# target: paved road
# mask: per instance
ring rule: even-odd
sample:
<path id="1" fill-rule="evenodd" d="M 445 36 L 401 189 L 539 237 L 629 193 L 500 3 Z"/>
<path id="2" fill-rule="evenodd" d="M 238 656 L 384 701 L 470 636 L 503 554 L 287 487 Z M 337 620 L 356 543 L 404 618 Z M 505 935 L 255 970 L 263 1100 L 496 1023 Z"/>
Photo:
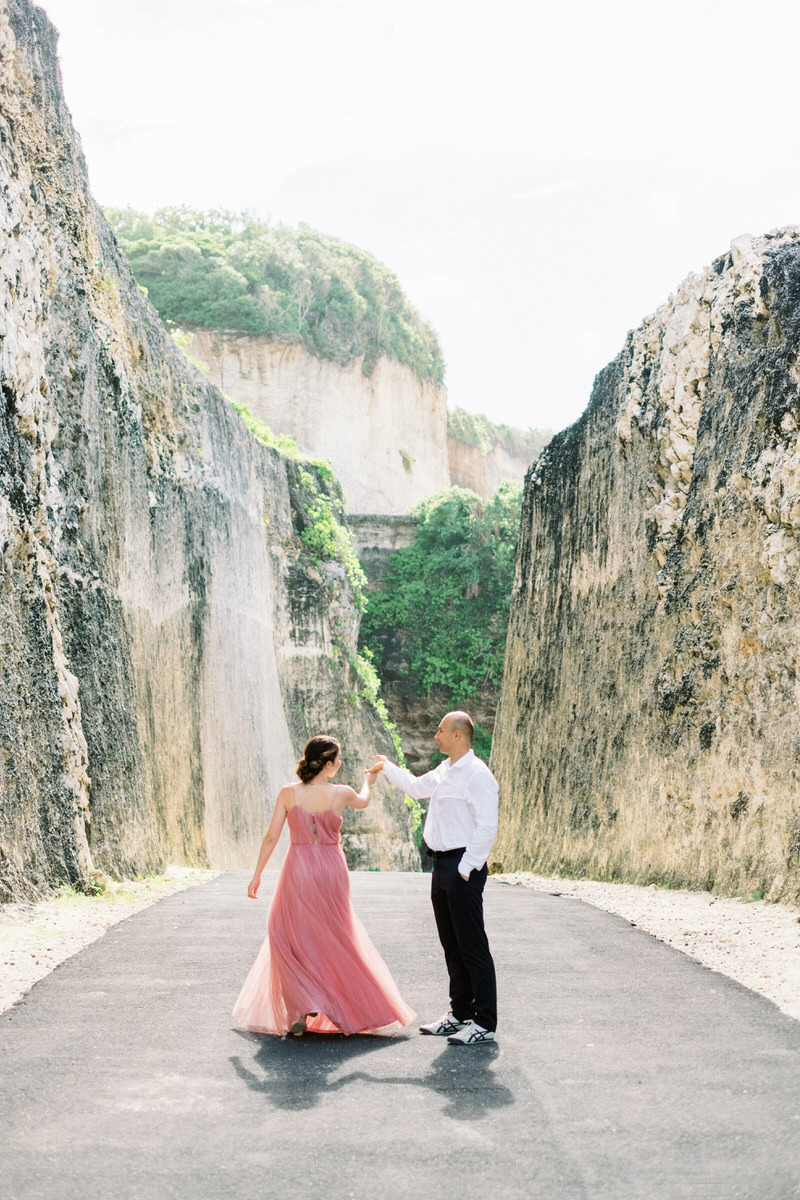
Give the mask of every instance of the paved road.
<path id="1" fill-rule="evenodd" d="M 112 928 L 101 940 L 57 969 L 0 1020 L 0 1196 L 7 1200 L 262 1200 L 322 1197 L 326 1200 L 485 1200 L 786 1200 L 800 1196 L 800 1025 L 736 983 L 708 971 L 625 922 L 574 900 L 488 883 L 487 922 L 500 973 L 501 1026 L 496 1047 L 456 1048 L 411 1032 L 397 1039 L 309 1037 L 282 1041 L 233 1031 L 229 1010 L 261 940 L 266 905 L 245 900 L 247 872 L 230 872 L 206 885 L 174 896 Z M 360 872 L 352 877 L 356 907 L 421 1019 L 431 1019 L 446 1008 L 443 970 L 428 907 L 428 876 Z"/>

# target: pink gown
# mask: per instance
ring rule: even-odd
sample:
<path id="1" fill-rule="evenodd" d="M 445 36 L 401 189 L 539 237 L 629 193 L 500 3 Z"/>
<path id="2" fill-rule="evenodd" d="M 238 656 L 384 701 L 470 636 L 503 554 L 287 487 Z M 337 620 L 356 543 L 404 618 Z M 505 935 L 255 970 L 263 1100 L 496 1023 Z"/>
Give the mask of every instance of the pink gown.
<path id="1" fill-rule="evenodd" d="M 291 843 L 278 877 L 267 920 L 268 934 L 242 988 L 232 1013 L 237 1026 L 253 1032 L 285 1035 L 296 1021 L 308 1013 L 307 1029 L 312 1032 L 371 1033 L 409 1024 L 415 1015 L 404 1002 L 387 967 L 352 908 L 348 868 L 338 839 L 343 819 L 330 808 L 314 815 L 294 804 L 287 814 Z"/>

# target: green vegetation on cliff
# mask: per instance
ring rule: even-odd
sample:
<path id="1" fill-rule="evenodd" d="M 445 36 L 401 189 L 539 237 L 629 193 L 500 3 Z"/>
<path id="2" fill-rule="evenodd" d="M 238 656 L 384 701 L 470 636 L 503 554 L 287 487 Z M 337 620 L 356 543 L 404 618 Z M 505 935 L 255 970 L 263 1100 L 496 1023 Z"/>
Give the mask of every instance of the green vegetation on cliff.
<path id="1" fill-rule="evenodd" d="M 419 524 L 414 544 L 393 552 L 381 590 L 371 595 L 362 623 L 360 640 L 370 649 L 379 673 L 384 677 L 389 660 L 403 664 L 400 671 L 413 680 L 418 695 L 426 696 L 435 688 L 443 688 L 450 702 L 461 705 L 488 689 L 500 688 L 521 505 L 522 484 L 506 481 L 493 496 L 485 500 L 465 489 L 452 488 L 422 502 L 415 511 Z"/>
<path id="2" fill-rule="evenodd" d="M 277 450 L 283 455 L 298 460 L 301 456 L 295 440 L 287 435 L 275 434 L 261 419 L 254 416 L 245 404 L 238 402 L 231 397 L 225 396 L 228 401 L 239 414 L 249 430 L 258 441 Z"/>
<path id="3" fill-rule="evenodd" d="M 283 225 L 271 226 L 245 215 L 222 211 L 203 212 L 181 207 L 160 209 L 151 217 L 130 208 L 104 211 L 137 280 L 165 322 L 269 337 L 275 341 L 302 342 L 312 354 L 343 363 L 362 357 L 364 374 L 370 374 L 382 354 L 408 365 L 420 378 L 442 383 L 445 365 L 436 335 L 408 301 L 395 275 L 366 251 L 302 225 L 295 229 Z"/>
<path id="4" fill-rule="evenodd" d="M 324 460 L 307 461 L 298 470 L 303 517 L 300 539 L 312 560 L 318 564 L 327 561 L 340 563 L 350 584 L 356 606 L 363 612 L 366 602 L 364 596 L 366 579 L 355 551 L 351 533 L 346 524 L 344 502 L 341 487 L 328 462 Z"/>
<path id="5" fill-rule="evenodd" d="M 363 612 L 366 605 L 365 593 L 366 579 L 356 553 L 351 532 L 347 525 L 343 492 L 328 460 L 314 460 L 301 455 L 294 440 L 286 435 L 275 434 L 266 423 L 255 417 L 245 405 L 225 396 L 256 440 L 293 461 L 290 490 L 291 494 L 293 519 L 301 544 L 314 565 L 319 566 L 326 562 L 335 562 L 341 566 L 350 586 L 354 603 L 359 612 Z"/>
<path id="6" fill-rule="evenodd" d="M 536 458 L 553 437 L 552 430 L 527 429 L 521 430 L 504 424 L 496 425 L 482 414 L 474 414 L 458 407 L 447 410 L 447 436 L 465 445 L 477 448 L 486 456 L 497 446 L 501 446 L 511 455 L 526 458 L 530 463 Z"/>

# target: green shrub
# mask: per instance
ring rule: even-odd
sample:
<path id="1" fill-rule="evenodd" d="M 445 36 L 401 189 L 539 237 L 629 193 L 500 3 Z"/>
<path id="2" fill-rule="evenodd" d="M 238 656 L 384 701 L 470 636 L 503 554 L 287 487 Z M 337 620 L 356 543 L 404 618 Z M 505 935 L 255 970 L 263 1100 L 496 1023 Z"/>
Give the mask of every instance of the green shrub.
<path id="1" fill-rule="evenodd" d="M 522 484 L 504 482 L 492 498 L 485 500 L 470 492 L 456 487 L 424 501 L 415 511 L 419 520 L 414 543 L 392 554 L 381 591 L 371 594 L 361 628 L 362 645 L 370 648 L 379 673 L 383 674 L 390 655 L 407 663 L 407 674 L 420 696 L 426 696 L 435 688 L 443 688 L 449 700 L 460 706 L 485 691 L 500 687 L 521 504 Z"/>
<path id="2" fill-rule="evenodd" d="M 364 647 L 362 653 L 350 657 L 349 661 L 358 681 L 356 693 L 358 704 L 362 697 L 377 713 L 385 730 L 391 737 L 398 762 L 405 766 L 405 761 L 399 734 L 395 725 L 391 722 L 385 703 L 380 695 L 380 680 L 374 665 L 372 652 L 368 647 Z"/>
<path id="3" fill-rule="evenodd" d="M 300 540 L 314 562 L 336 561 L 341 564 L 349 581 L 357 608 L 363 612 L 366 606 L 365 591 L 366 579 L 353 545 L 352 536 L 344 521 L 344 502 L 340 486 L 329 464 L 325 460 L 315 461 L 306 460 L 306 467 L 301 466 L 298 473 L 303 514 L 303 527 L 300 532 Z"/>
<path id="4" fill-rule="evenodd" d="M 218 210 L 207 212 L 182 207 L 160 209 L 152 217 L 129 208 L 104 210 L 137 280 L 165 322 L 265 336 L 277 341 L 302 342 L 312 354 L 344 363 L 361 357 L 365 374 L 370 374 L 382 354 L 408 365 L 420 378 L 443 382 L 444 362 L 435 333 L 410 304 L 394 274 L 367 252 L 302 224 L 296 229 L 281 225 L 273 227 L 245 215 Z"/>
<path id="5" fill-rule="evenodd" d="M 239 414 L 252 434 L 263 444 L 277 450 L 283 455 L 293 459 L 300 459 L 299 449 L 296 443 L 290 436 L 281 434 L 274 434 L 267 424 L 252 414 L 247 406 L 225 394 L 225 398 Z"/>

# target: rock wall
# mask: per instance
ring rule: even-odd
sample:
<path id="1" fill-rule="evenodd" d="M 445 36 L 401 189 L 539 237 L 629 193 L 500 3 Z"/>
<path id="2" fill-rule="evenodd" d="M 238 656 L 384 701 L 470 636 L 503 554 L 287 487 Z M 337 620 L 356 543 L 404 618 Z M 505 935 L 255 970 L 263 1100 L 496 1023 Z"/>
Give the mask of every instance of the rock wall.
<path id="1" fill-rule="evenodd" d="M 448 410 L 448 460 L 451 485 L 471 490 L 484 498 L 493 495 L 503 481 L 522 481 L 528 468 L 535 460 L 553 436 L 549 429 L 521 430 L 502 424 L 496 425 L 485 416 L 456 407 Z"/>
<path id="2" fill-rule="evenodd" d="M 471 490 L 484 497 L 492 495 L 504 480 L 522 480 L 532 460 L 524 455 L 510 453 L 506 447 L 496 444 L 486 451 L 478 446 L 468 445 L 450 436 L 447 440 L 448 462 L 451 485 Z"/>
<path id="3" fill-rule="evenodd" d="M 356 514 L 348 519 L 355 549 L 370 584 L 378 583 L 384 577 L 392 552 L 413 544 L 418 521 L 412 516 L 370 514 Z"/>
<path id="4" fill-rule="evenodd" d="M 392 746 L 370 708 L 359 702 L 351 662 L 359 620 L 340 566 L 313 566 L 298 538 L 298 478 L 295 464 L 256 442 L 218 391 L 188 366 L 134 282 L 89 191 L 82 155 L 61 96 L 54 31 L 41 10 L 22 0 L 0 2 L 0 509 L 0 899 L 39 895 L 57 882 L 86 883 L 95 869 L 117 874 L 152 869 L 170 860 L 224 867 L 251 864 L 279 787 L 289 780 L 304 736 L 325 729 L 344 738 L 346 778 L 357 784 L 364 760 Z M 353 814 L 344 839 L 352 866 L 417 867 L 408 811 L 386 791 L 364 815 Z"/>
<path id="5" fill-rule="evenodd" d="M 260 337 L 195 330 L 190 354 L 209 366 L 209 378 L 224 392 L 245 405 L 274 431 L 292 436 L 303 454 L 328 459 L 343 486 L 349 513 L 404 514 L 424 498 L 449 486 L 446 438 L 446 389 L 429 382 L 421 383 L 407 366 L 382 356 L 369 378 L 363 374 L 360 359 L 344 365 L 310 355 L 301 344 L 279 344 Z"/>
<path id="6" fill-rule="evenodd" d="M 741 238 L 702 275 L 690 276 L 672 298 L 629 337 L 622 353 L 597 379 L 589 407 L 578 423 L 554 439 L 526 480 L 517 572 L 493 759 L 502 794 L 501 829 L 493 855 L 509 867 L 686 885 L 792 901 L 800 898 L 800 603 L 798 588 L 800 513 L 800 302 L 800 229 L 787 229 L 757 239 Z"/>

